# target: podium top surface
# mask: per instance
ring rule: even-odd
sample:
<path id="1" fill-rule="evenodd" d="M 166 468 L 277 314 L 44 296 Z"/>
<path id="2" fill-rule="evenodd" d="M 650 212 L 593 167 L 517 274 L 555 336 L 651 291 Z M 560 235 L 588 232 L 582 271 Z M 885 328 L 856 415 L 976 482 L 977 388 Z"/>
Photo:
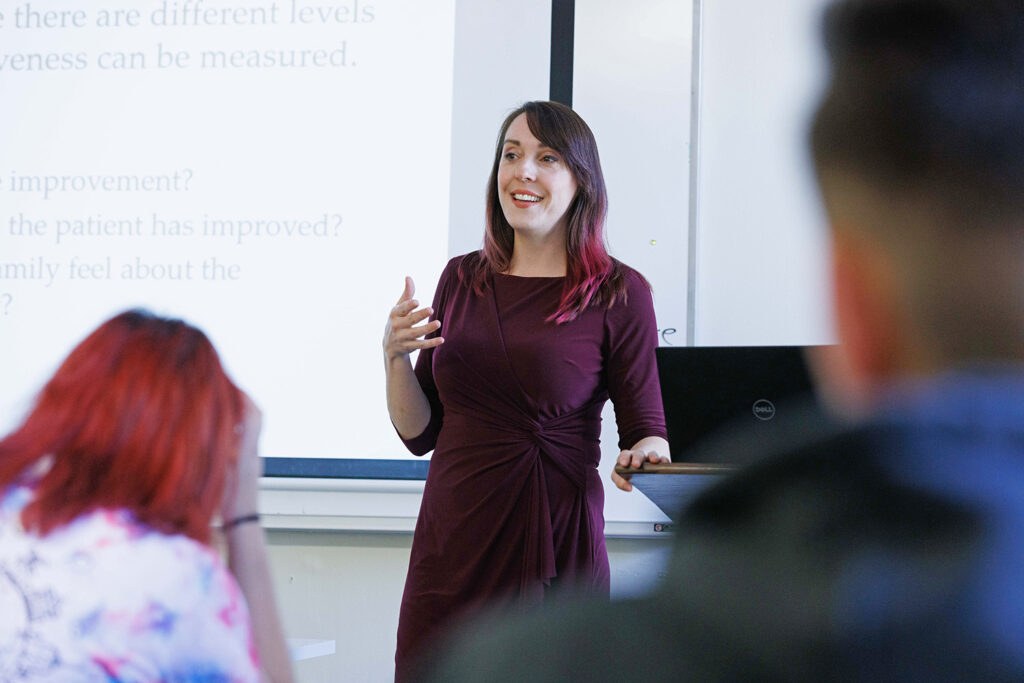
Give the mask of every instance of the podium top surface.
<path id="1" fill-rule="evenodd" d="M 616 466 L 615 471 L 630 482 L 674 522 L 678 522 L 678 517 L 685 504 L 702 490 L 711 485 L 720 478 L 738 469 L 733 465 L 709 463 L 644 463 L 640 468 Z"/>
<path id="2" fill-rule="evenodd" d="M 634 475 L 643 474 L 708 475 L 723 475 L 728 474 L 736 470 L 737 466 L 727 464 L 715 463 L 655 463 L 645 462 L 638 468 L 615 465 L 615 471 L 625 479 L 630 480 Z"/>

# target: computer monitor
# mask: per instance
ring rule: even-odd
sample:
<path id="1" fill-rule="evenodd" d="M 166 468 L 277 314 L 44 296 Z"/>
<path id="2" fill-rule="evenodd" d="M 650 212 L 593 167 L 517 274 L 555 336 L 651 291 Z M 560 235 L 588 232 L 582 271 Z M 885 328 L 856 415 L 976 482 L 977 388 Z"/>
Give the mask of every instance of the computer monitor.
<path id="1" fill-rule="evenodd" d="M 707 447 L 709 437 L 726 432 L 743 434 L 744 442 L 753 445 L 769 443 L 783 436 L 784 431 L 793 429 L 792 413 L 800 412 L 803 419 L 814 400 L 813 386 L 805 359 L 806 346 L 660 347 L 656 350 L 659 376 L 673 462 L 709 462 L 725 464 L 743 464 L 754 457 Z"/>

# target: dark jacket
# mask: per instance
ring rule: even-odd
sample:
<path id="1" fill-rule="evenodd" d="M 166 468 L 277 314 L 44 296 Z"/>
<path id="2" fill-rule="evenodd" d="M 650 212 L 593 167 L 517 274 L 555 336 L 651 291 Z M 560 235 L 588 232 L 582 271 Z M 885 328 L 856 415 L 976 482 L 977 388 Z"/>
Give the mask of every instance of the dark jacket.
<path id="1" fill-rule="evenodd" d="M 893 392 L 874 418 L 771 453 L 698 497 L 683 514 L 667 578 L 650 596 L 632 601 L 567 603 L 544 613 L 474 624 L 430 670 L 427 679 L 440 681 L 977 680 L 1024 680 L 1024 375 L 992 371 L 952 375 Z"/>

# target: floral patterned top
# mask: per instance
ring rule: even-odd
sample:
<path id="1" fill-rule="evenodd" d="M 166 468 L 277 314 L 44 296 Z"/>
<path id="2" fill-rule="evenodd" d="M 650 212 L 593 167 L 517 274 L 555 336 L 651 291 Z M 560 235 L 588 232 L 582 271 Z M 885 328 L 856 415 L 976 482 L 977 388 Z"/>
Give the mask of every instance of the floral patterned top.
<path id="1" fill-rule="evenodd" d="M 137 522 L 125 511 L 99 510 L 85 514 L 42 538 L 24 531 L 19 514 L 32 497 L 31 489 L 14 485 L 0 496 L 0 681 L 65 682 L 239 682 L 259 680 L 258 658 L 252 640 L 247 606 L 236 583 L 214 550 L 185 536 L 161 534 Z"/>

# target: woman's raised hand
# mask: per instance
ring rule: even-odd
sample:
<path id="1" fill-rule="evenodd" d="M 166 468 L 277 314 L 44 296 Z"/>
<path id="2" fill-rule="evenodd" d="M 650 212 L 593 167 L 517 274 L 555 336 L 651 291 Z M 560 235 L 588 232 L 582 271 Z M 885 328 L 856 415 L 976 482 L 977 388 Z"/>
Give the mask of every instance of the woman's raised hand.
<path id="1" fill-rule="evenodd" d="M 243 393 L 243 421 L 236 427 L 239 437 L 239 450 L 237 466 L 230 474 L 221 513 L 224 528 L 228 565 L 244 595 L 249 609 L 253 645 L 259 653 L 262 683 L 293 683 L 294 679 L 288 648 L 274 597 L 274 590 L 263 530 L 258 521 L 258 483 L 263 469 L 258 444 L 262 426 L 262 413 L 249 396 Z M 246 520 L 242 523 L 229 524 L 233 520 Z"/>
<path id="2" fill-rule="evenodd" d="M 409 355 L 412 351 L 436 347 L 444 341 L 442 337 L 423 339 L 424 336 L 438 330 L 441 326 L 440 321 L 435 320 L 422 325 L 418 325 L 433 313 L 430 307 L 417 308 L 419 304 L 413 297 L 415 289 L 412 279 L 407 275 L 403 292 L 398 302 L 391 310 L 384 332 L 383 347 L 386 358 L 390 361 Z"/>
<path id="3" fill-rule="evenodd" d="M 229 472 L 221 508 L 222 521 L 226 521 L 258 512 L 258 484 L 262 471 L 262 461 L 259 456 L 258 444 L 262 426 L 262 412 L 248 395 L 243 393 L 243 420 L 236 428 L 239 435 L 239 450 L 237 462 L 234 469 Z"/>

